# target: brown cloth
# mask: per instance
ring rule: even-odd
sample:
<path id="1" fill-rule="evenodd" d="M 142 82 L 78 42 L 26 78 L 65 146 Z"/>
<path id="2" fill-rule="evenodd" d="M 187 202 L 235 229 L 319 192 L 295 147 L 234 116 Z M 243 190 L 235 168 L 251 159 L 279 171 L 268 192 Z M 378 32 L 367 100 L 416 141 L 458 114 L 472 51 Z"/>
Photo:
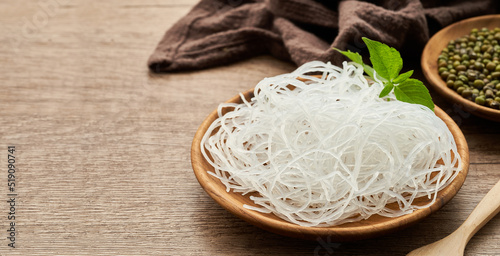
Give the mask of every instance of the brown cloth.
<path id="1" fill-rule="evenodd" d="M 362 36 L 385 43 L 405 52 L 420 53 L 430 36 L 439 29 L 456 21 L 473 16 L 495 13 L 500 9 L 498 0 L 449 1 L 431 0 L 380 0 L 376 1 L 292 0 L 256 0 L 252 1 L 234 0 L 202 0 L 189 13 L 168 30 L 147 63 L 153 72 L 164 72 L 199 69 L 226 64 L 261 54 L 270 54 L 280 59 L 292 61 L 298 65 L 314 60 L 330 61 L 339 64 L 344 58 L 331 47 L 363 52 L 365 47 L 361 39 Z"/>

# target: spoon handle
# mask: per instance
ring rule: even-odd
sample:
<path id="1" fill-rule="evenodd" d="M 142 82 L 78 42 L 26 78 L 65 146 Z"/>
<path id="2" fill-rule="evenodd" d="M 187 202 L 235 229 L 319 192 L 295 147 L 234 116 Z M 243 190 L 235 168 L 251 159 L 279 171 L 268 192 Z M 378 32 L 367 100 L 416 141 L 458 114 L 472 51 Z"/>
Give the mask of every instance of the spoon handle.
<path id="1" fill-rule="evenodd" d="M 500 181 L 498 181 L 490 191 L 486 195 L 480 202 L 462 225 L 460 228 L 463 229 L 463 234 L 467 234 L 466 242 L 468 242 L 476 232 L 480 229 L 500 211 Z"/>

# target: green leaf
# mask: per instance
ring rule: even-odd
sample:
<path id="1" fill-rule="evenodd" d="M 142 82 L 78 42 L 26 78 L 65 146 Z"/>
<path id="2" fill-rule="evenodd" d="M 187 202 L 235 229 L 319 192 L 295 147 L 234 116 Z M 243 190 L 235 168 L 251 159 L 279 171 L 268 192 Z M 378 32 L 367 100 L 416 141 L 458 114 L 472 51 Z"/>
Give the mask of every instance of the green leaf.
<path id="1" fill-rule="evenodd" d="M 365 64 L 364 66 L 363 64 L 363 66 L 365 73 L 373 79 L 375 79 L 374 77 L 374 73 L 375 73 L 373 68 Z M 386 79 L 381 77 L 377 75 L 377 78 L 380 80 L 385 81 L 383 82 L 387 81 Z"/>
<path id="2" fill-rule="evenodd" d="M 360 64 L 364 66 L 365 64 L 363 62 L 362 57 L 359 53 L 355 52 L 351 52 L 350 50 L 346 51 L 343 51 L 336 48 L 333 48 L 344 55 L 354 62 Z"/>
<path id="3" fill-rule="evenodd" d="M 343 51 L 336 48 L 333 48 L 336 50 L 341 53 L 347 57 L 352 61 L 361 65 L 362 65 L 363 69 L 364 69 L 365 73 L 373 79 L 374 79 L 374 69 L 368 65 L 367 65 L 363 62 L 362 57 L 359 53 L 355 52 L 351 52 L 350 50 L 346 51 Z M 378 79 L 386 81 L 383 77 L 382 79 L 379 75 Z"/>
<path id="4" fill-rule="evenodd" d="M 428 90 L 421 81 L 414 79 L 409 79 L 413 73 L 413 69 L 400 75 L 399 73 L 402 69 L 403 61 L 398 51 L 397 50 L 382 43 L 363 37 L 362 39 L 366 44 L 370 53 L 370 57 L 373 67 L 363 63 L 362 57 L 358 52 L 344 51 L 334 48 L 336 50 L 346 56 L 354 62 L 362 65 L 364 72 L 370 76 L 374 80 L 380 81 L 384 86 L 383 90 L 379 93 L 380 98 L 387 96 L 393 89 L 395 95 L 398 100 L 410 103 L 420 104 L 434 110 L 434 105 Z"/>
<path id="5" fill-rule="evenodd" d="M 385 97 L 386 96 L 392 91 L 394 87 L 393 83 L 389 82 L 388 82 L 383 89 L 379 95 L 379 98 Z"/>
<path id="6" fill-rule="evenodd" d="M 411 70 L 409 71 L 404 73 L 399 75 L 399 76 L 392 81 L 394 84 L 398 84 L 403 82 L 407 79 L 413 74 L 413 70 Z"/>
<path id="7" fill-rule="evenodd" d="M 431 97 L 427 89 L 420 80 L 412 79 L 408 79 L 394 87 L 394 91 L 396 98 L 401 101 L 411 103 L 423 105 L 434 111 L 434 105 Z"/>
<path id="8" fill-rule="evenodd" d="M 403 63 L 402 59 L 399 52 L 395 49 L 384 44 L 376 41 L 371 40 L 365 37 L 361 38 L 367 46 L 370 54 L 370 59 L 374 68 L 378 75 L 390 81 L 396 78 L 401 70 Z"/>

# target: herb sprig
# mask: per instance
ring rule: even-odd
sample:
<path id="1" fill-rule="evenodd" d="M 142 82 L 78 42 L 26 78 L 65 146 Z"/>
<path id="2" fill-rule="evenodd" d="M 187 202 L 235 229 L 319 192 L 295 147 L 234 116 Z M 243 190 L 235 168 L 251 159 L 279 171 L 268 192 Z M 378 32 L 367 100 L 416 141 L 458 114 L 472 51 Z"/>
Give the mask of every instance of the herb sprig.
<path id="1" fill-rule="evenodd" d="M 365 43 L 367 45 L 370 56 L 370 60 L 373 66 L 372 67 L 364 63 L 360 54 L 356 52 L 346 51 L 335 49 L 356 63 L 361 64 L 366 74 L 375 80 L 375 76 L 383 83 L 384 87 L 379 96 L 381 98 L 386 96 L 393 90 L 397 100 L 410 103 L 423 105 L 434 111 L 434 104 L 428 90 L 420 80 L 410 78 L 413 73 L 413 70 L 400 74 L 403 65 L 403 61 L 399 52 L 395 49 L 385 44 L 363 37 L 362 39 Z"/>

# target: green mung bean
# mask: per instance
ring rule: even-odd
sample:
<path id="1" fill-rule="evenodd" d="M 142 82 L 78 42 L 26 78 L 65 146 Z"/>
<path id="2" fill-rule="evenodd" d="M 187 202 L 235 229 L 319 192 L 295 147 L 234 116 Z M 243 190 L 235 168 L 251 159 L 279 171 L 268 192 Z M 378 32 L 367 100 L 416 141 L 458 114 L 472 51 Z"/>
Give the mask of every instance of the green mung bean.
<path id="1" fill-rule="evenodd" d="M 500 28 L 491 29 L 485 28 L 473 28 L 468 35 L 450 41 L 442 51 L 438 58 L 438 71 L 441 77 L 446 83 L 447 87 L 451 88 L 461 95 L 465 98 L 478 104 L 490 107 L 496 109 L 500 109 L 500 44 Z"/>

